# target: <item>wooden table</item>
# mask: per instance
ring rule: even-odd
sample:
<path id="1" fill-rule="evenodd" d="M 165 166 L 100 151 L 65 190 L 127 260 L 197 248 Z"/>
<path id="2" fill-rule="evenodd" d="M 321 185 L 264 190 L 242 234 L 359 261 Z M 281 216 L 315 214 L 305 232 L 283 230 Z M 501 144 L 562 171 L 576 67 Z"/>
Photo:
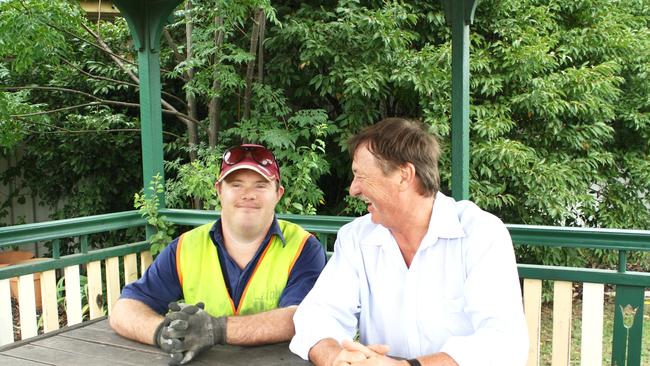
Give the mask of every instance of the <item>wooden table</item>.
<path id="1" fill-rule="evenodd" d="M 170 358 L 158 348 L 142 344 L 123 338 L 111 330 L 104 318 L 87 322 L 14 343 L 0 348 L 0 365 L 23 366 L 53 365 L 80 366 L 153 365 L 167 365 Z M 240 365 L 280 365 L 299 366 L 312 365 L 289 351 L 287 342 L 272 345 L 253 347 L 225 346 L 215 346 L 200 355 L 187 365 L 235 366 Z"/>

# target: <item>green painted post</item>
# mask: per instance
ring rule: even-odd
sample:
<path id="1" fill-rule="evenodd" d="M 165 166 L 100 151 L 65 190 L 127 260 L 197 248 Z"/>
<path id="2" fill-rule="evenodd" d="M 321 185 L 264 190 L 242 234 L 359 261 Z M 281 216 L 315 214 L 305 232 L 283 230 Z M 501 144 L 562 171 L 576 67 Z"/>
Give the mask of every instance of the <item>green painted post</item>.
<path id="1" fill-rule="evenodd" d="M 612 347 L 612 365 L 619 366 L 640 366 L 641 362 L 643 325 L 644 303 L 644 287 L 619 285 L 616 288 L 616 297 L 614 311 L 614 323 Z"/>
<path id="2" fill-rule="evenodd" d="M 478 0 L 441 0 L 447 21 L 451 25 L 452 33 L 452 89 L 451 93 L 452 113 L 451 139 L 452 147 L 452 168 L 451 187 L 452 195 L 456 200 L 469 199 L 469 73 L 469 25 L 472 23 Z"/>
<path id="3" fill-rule="evenodd" d="M 143 172 L 143 183 L 145 195 L 149 197 L 153 194 L 157 195 L 160 209 L 165 207 L 164 197 L 163 193 L 150 192 L 149 188 L 154 176 L 158 175 L 162 178 L 161 182 L 164 186 L 162 127 L 161 86 L 160 77 L 160 38 L 164 24 L 176 6 L 183 2 L 183 0 L 114 0 L 113 2 L 127 21 L 138 53 L 138 73 L 140 84 L 140 108 Z M 147 226 L 146 230 L 147 238 L 156 233 L 152 227 Z"/>
<path id="4" fill-rule="evenodd" d="M 88 235 L 82 235 L 80 238 L 80 249 L 81 253 L 86 254 L 88 253 L 89 246 L 88 239 Z"/>
<path id="5" fill-rule="evenodd" d="M 618 273 L 622 273 L 626 272 L 627 264 L 627 255 L 625 250 L 619 250 L 618 269 Z"/>
<path id="6" fill-rule="evenodd" d="M 146 195 L 150 195 L 148 188 L 154 176 L 158 174 L 163 178 L 164 185 L 162 130 L 161 88 L 160 77 L 160 38 L 164 24 L 176 6 L 184 0 L 114 0 L 113 2 L 127 21 L 138 53 L 138 74 L 140 82 L 140 108 L 143 170 L 143 181 Z M 158 194 L 159 208 L 164 208 L 164 194 Z"/>
<path id="7" fill-rule="evenodd" d="M 52 242 L 52 247 L 51 252 L 53 260 L 54 259 L 59 259 L 60 257 L 60 239 L 54 239 Z"/>

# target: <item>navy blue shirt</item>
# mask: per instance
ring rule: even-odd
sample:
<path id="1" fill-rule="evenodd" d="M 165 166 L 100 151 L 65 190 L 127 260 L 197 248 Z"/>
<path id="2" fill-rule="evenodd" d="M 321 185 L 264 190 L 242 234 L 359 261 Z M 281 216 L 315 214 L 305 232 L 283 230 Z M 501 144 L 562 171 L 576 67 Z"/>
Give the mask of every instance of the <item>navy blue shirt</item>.
<path id="1" fill-rule="evenodd" d="M 141 301 L 160 314 L 166 313 L 170 302 L 177 301 L 183 298 L 182 289 L 178 278 L 176 262 L 176 251 L 179 238 L 175 238 L 166 248 L 162 250 L 151 265 L 140 279 L 127 285 L 122 291 L 121 298 L 135 299 Z M 289 275 L 287 284 L 280 297 L 279 307 L 285 307 L 299 304 L 311 289 L 326 263 L 326 258 L 324 250 L 317 239 L 312 234 L 305 244 Z M 222 272 L 231 298 L 237 308 L 246 285 L 263 251 L 269 244 L 272 236 L 277 235 L 284 243 L 284 239 L 277 220 L 275 218 L 263 242 L 253 258 L 242 270 L 225 250 L 221 221 L 217 220 L 209 232 L 212 242 L 216 245 Z"/>

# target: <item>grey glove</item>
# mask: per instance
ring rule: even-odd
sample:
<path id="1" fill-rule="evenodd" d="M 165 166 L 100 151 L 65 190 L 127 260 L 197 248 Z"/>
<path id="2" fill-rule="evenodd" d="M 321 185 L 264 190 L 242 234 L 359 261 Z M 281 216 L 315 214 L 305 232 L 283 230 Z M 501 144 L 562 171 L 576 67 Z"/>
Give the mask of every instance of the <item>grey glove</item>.
<path id="1" fill-rule="evenodd" d="M 204 310 L 204 303 L 199 303 L 192 305 L 174 302 L 169 305 L 170 312 L 166 316 L 165 321 L 169 325 L 164 325 L 159 337 L 162 349 L 170 353 L 172 358 L 170 365 L 186 364 L 204 350 L 216 344 L 224 344 L 226 340 L 226 317 L 221 317 L 215 318 L 211 316 Z"/>
<path id="2" fill-rule="evenodd" d="M 168 353 L 172 351 L 172 344 L 180 341 L 169 338 L 165 329 L 170 324 L 171 320 L 166 318 L 157 326 L 154 335 L 154 343 L 160 348 L 164 351 Z"/>

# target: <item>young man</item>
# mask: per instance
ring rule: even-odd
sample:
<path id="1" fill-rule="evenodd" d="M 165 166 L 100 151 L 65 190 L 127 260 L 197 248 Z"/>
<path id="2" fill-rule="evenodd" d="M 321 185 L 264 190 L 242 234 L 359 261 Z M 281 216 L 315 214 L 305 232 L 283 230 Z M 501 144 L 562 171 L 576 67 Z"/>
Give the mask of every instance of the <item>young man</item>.
<path id="1" fill-rule="evenodd" d="M 149 344 L 156 344 L 171 354 L 172 363 L 186 363 L 203 350 L 214 344 L 256 345 L 290 340 L 294 333 L 292 318 L 296 308 L 313 285 L 325 264 L 325 254 L 318 240 L 299 226 L 275 218 L 275 207 L 284 193 L 278 165 L 271 151 L 260 145 L 245 144 L 228 149 L 223 155 L 220 176 L 215 185 L 221 202 L 221 217 L 216 222 L 201 226 L 185 233 L 170 243 L 160 254 L 139 280 L 126 286 L 112 310 L 109 321 L 112 328 L 122 336 Z M 185 302 L 180 304 L 172 303 L 181 299 Z"/>
<path id="2" fill-rule="evenodd" d="M 354 175 L 349 194 L 359 197 L 368 204 L 368 214 L 346 225 L 339 231 L 333 255 L 314 287 L 298 308 L 294 318 L 296 333 L 289 347 L 293 352 L 317 365 L 452 365 L 470 366 L 501 365 L 524 365 L 527 357 L 528 338 L 513 248 L 508 231 L 500 220 L 468 201 L 457 202 L 439 192 L 438 143 L 419 123 L 403 119 L 389 118 L 369 127 L 349 140 L 349 150 L 353 157 L 352 170 Z M 360 342 L 351 342 L 358 328 Z"/>

